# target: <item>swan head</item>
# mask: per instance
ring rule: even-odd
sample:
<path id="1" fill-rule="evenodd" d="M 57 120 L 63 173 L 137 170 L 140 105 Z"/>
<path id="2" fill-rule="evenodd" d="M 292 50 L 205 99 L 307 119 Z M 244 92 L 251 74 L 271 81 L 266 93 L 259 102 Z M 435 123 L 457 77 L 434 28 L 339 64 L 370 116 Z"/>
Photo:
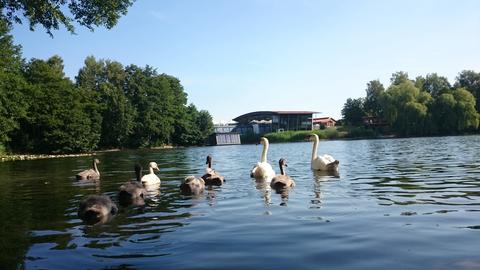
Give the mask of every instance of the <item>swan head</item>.
<path id="1" fill-rule="evenodd" d="M 211 164 L 212 160 L 212 156 L 210 155 L 208 155 L 206 159 L 206 163 L 204 164 Z"/>
<path id="2" fill-rule="evenodd" d="M 261 137 L 260 142 L 260 144 L 265 145 L 267 145 L 269 143 L 267 138 L 265 137 Z"/>
<path id="3" fill-rule="evenodd" d="M 188 176 L 184 179 L 184 183 L 188 184 L 192 182 L 195 182 L 197 180 L 195 176 Z"/>
<path id="4" fill-rule="evenodd" d="M 198 178 L 194 176 L 189 176 L 185 178 L 184 182 L 180 185 L 180 189 L 183 195 L 198 195 L 203 192 L 204 187 L 205 183 L 203 179 L 202 178 Z"/>
<path id="5" fill-rule="evenodd" d="M 280 167 L 288 167 L 286 159 L 282 158 L 279 160 L 279 163 Z"/>
<path id="6" fill-rule="evenodd" d="M 159 171 L 159 168 L 156 162 L 150 162 L 149 165 L 150 168 L 155 169 L 158 171 Z"/>
<path id="7" fill-rule="evenodd" d="M 92 161 L 96 164 L 100 164 L 100 161 L 96 158 Z"/>
<path id="8" fill-rule="evenodd" d="M 340 161 L 336 160 L 335 161 L 327 165 L 327 170 L 330 172 L 338 173 L 339 162 Z"/>
<path id="9" fill-rule="evenodd" d="M 309 140 L 312 141 L 318 141 L 319 139 L 318 135 L 316 134 L 312 134 L 309 136 Z"/>

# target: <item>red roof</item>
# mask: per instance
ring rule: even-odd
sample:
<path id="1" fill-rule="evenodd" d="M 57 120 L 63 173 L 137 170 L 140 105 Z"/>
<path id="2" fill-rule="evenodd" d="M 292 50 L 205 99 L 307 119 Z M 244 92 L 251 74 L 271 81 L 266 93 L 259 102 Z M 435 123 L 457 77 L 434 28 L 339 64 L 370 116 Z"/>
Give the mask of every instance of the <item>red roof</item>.
<path id="1" fill-rule="evenodd" d="M 322 123 L 335 122 L 336 124 L 336 120 L 330 117 L 321 117 L 319 118 L 315 118 L 313 119 L 313 123 Z"/>

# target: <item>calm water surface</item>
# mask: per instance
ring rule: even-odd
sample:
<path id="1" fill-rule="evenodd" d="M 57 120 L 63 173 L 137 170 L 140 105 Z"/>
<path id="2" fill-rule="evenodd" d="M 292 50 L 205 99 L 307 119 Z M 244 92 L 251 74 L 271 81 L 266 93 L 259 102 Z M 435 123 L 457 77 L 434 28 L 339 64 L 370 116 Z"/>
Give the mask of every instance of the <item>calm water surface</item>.
<path id="1" fill-rule="evenodd" d="M 260 156 L 261 146 L 249 145 L 106 153 L 99 154 L 102 179 L 94 184 L 76 182 L 74 174 L 90 166 L 90 157 L 0 163 L 0 269 L 279 269 L 457 269 L 480 269 L 480 136 L 320 142 L 319 154 L 328 153 L 341 160 L 339 176 L 314 174 L 310 169 L 311 143 L 272 144 L 268 158 L 276 170 L 279 157 L 285 157 L 289 164 L 287 171 L 296 181 L 297 186 L 287 194 L 277 194 L 251 180 L 248 173 Z M 134 161 L 156 161 L 162 169 L 158 174 L 162 180 L 160 194 L 151 194 L 144 207 L 121 208 L 119 213 L 108 225 L 86 226 L 78 218 L 76 212 L 79 201 L 88 194 L 108 194 L 115 200 L 118 187 L 133 176 Z M 191 174 L 201 175 L 204 170 L 204 161 L 207 154 L 213 154 L 215 168 L 227 178 L 226 184 L 206 191 L 201 197 L 180 196 L 178 186 L 184 177 Z"/>

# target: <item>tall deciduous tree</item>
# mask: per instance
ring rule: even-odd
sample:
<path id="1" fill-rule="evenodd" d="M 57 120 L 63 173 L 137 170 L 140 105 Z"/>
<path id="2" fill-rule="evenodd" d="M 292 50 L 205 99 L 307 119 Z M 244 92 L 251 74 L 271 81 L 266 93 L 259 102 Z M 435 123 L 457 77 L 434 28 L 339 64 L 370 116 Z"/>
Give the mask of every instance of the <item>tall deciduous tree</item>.
<path id="1" fill-rule="evenodd" d="M 11 25 L 14 23 L 22 23 L 25 18 L 28 22 L 31 30 L 34 30 L 35 26 L 39 24 L 45 28 L 48 34 L 52 35 L 52 30 L 56 30 L 63 25 L 70 33 L 75 33 L 74 22 L 91 30 L 95 27 L 102 26 L 111 29 L 118 21 L 121 16 L 126 14 L 129 7 L 133 4 L 134 0 L 104 0 L 100 1 L 96 0 L 0 0 L 0 18 L 6 21 Z"/>
<path id="2" fill-rule="evenodd" d="M 451 86 L 446 77 L 440 76 L 435 73 L 430 73 L 432 74 L 427 74 L 421 88 L 420 89 L 429 93 L 432 97 L 436 97 L 451 90 Z"/>
<path id="3" fill-rule="evenodd" d="M 13 38 L 9 33 L 10 29 L 5 21 L 0 20 L 0 145 L 10 141 L 10 133 L 19 127 L 18 122 L 19 118 L 24 117 L 27 111 L 27 105 L 24 93 L 27 87 L 27 86 L 22 74 L 22 66 L 23 60 L 21 54 L 21 47 L 17 45 L 13 44 Z"/>
<path id="4" fill-rule="evenodd" d="M 405 82 L 410 81 L 409 76 L 408 78 L 408 73 L 403 71 L 400 71 L 393 73 L 391 78 L 390 81 L 392 85 L 398 85 Z"/>
<path id="5" fill-rule="evenodd" d="M 431 107 L 432 115 L 432 120 L 434 124 L 434 133 L 446 134 L 457 133 L 457 120 L 455 108 L 457 102 L 453 94 L 449 93 L 444 93 L 437 97 Z"/>
<path id="6" fill-rule="evenodd" d="M 27 64 L 25 73 L 25 77 L 30 84 L 29 95 L 31 101 L 27 116 L 21 122 L 22 129 L 16 134 L 14 148 L 25 151 L 45 153 L 66 152 L 82 152 L 91 150 L 95 148 L 101 134 L 93 128 L 94 126 L 86 110 L 88 104 L 81 92 L 74 90 L 74 84 L 63 74 L 63 62 L 60 57 L 54 56 L 46 61 L 42 60 L 34 59 Z"/>
<path id="7" fill-rule="evenodd" d="M 126 78 L 126 73 L 121 63 L 102 60 L 96 61 L 94 56 L 86 57 L 85 66 L 81 68 L 77 77 L 77 85 L 81 88 L 89 92 L 91 100 L 97 106 L 92 106 L 91 110 L 96 110 L 101 116 L 101 136 L 99 146 L 103 148 L 121 147 L 125 145 L 133 129 L 133 121 L 135 117 L 135 111 L 132 105 L 127 99 L 124 93 L 124 86 Z"/>
<path id="8" fill-rule="evenodd" d="M 366 96 L 364 104 L 364 108 L 367 115 L 370 116 L 379 118 L 383 117 L 382 113 L 382 107 L 381 102 L 382 96 L 384 93 L 385 89 L 383 85 L 379 80 L 373 80 L 368 83 L 367 82 Z"/>
<path id="9" fill-rule="evenodd" d="M 408 136 L 411 135 L 421 135 L 425 133 L 424 125 L 428 115 L 428 106 L 432 99 L 429 93 L 419 91 L 412 81 L 408 80 L 396 85 L 397 84 L 392 84 L 385 93 L 385 98 L 384 109 L 387 120 L 391 123 L 395 131 L 399 134 Z"/>
<path id="10" fill-rule="evenodd" d="M 363 98 L 361 98 L 353 99 L 349 98 L 344 105 L 344 106 L 341 112 L 343 118 L 347 124 L 354 125 L 358 125 L 362 124 L 363 118 L 365 115 Z"/>
<path id="11" fill-rule="evenodd" d="M 456 80 L 455 87 L 460 88 L 464 88 L 473 94 L 476 100 L 476 108 L 477 112 L 480 112 L 480 73 L 470 70 L 465 70 L 461 72 L 457 76 Z"/>
<path id="12" fill-rule="evenodd" d="M 479 115 L 475 109 L 475 98 L 472 93 L 462 88 L 461 88 L 454 91 L 454 96 L 457 102 L 455 107 L 457 118 L 457 129 L 461 132 L 465 130 L 473 129 L 477 129 L 479 125 Z"/>
<path id="13" fill-rule="evenodd" d="M 183 91 L 183 88 L 176 78 L 163 74 L 159 74 L 151 67 L 140 68 L 134 65 L 126 66 L 127 79 L 126 77 L 125 92 L 127 97 L 131 102 L 137 112 L 130 144 L 135 147 L 156 146 L 171 143 L 173 135 L 175 131 L 175 124 L 180 117 L 183 117 L 183 112 L 186 101 L 186 95 Z"/>

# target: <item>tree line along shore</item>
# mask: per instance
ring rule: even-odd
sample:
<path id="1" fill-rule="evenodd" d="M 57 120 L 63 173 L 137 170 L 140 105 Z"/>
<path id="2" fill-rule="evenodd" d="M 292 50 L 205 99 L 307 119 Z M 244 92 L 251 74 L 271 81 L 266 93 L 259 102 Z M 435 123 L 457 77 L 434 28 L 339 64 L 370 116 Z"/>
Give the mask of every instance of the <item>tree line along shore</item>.
<path id="1" fill-rule="evenodd" d="M 407 72 L 397 72 L 392 75 L 389 86 L 385 88 L 379 80 L 373 80 L 367 83 L 366 96 L 354 99 L 348 98 L 342 109 L 343 124 L 358 127 L 362 126 L 372 130 L 377 134 L 391 134 L 404 137 L 415 136 L 431 136 L 479 133 L 480 87 L 480 73 L 470 70 L 464 70 L 459 73 L 454 84 L 450 84 L 447 78 L 434 73 L 410 79 Z"/>
<path id="2" fill-rule="evenodd" d="M 58 56 L 53 56 L 46 60 L 36 59 L 25 60 L 22 56 L 21 46 L 13 43 L 13 38 L 10 34 L 10 26 L 0 19 L 0 153 L 62 154 L 91 152 L 100 149 L 125 148 L 151 148 L 169 145 L 182 146 L 203 145 L 213 129 L 212 117 L 207 110 L 198 110 L 194 104 L 187 104 L 187 94 L 178 79 L 166 74 L 160 74 L 152 66 L 140 67 L 133 65 L 124 66 L 116 61 L 96 59 L 92 56 L 86 58 L 84 64 L 73 81 L 64 74 L 63 60 Z"/>

